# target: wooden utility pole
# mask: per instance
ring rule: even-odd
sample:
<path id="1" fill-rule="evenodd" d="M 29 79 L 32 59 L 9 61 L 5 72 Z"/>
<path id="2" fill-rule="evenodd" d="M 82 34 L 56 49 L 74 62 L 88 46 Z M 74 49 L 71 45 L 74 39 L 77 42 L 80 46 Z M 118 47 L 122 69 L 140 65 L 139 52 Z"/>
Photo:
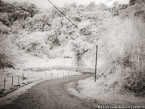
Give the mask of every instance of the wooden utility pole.
<path id="1" fill-rule="evenodd" d="M 97 71 L 97 57 L 98 49 L 98 45 L 96 45 L 96 56 L 95 69 L 95 83 L 96 81 L 97 77 L 96 79 Z"/>

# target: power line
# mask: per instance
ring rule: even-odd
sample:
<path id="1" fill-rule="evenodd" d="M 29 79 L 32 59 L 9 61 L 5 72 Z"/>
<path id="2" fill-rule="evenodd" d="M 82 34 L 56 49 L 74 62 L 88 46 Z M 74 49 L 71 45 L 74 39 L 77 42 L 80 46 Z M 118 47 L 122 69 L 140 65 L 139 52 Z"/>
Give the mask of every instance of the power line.
<path id="1" fill-rule="evenodd" d="M 76 25 L 67 17 L 66 16 L 63 12 L 56 7 L 50 0 L 47 1 L 58 11 L 71 23 L 74 27 L 80 31 Z M 85 36 L 90 42 L 95 43 L 87 37 Z M 81 32 L 81 34 L 82 34 L 82 33 Z"/>
<path id="2" fill-rule="evenodd" d="M 52 4 L 56 9 L 58 11 L 70 22 L 71 22 L 71 24 L 75 26 L 75 28 L 79 30 L 80 31 L 76 25 L 67 17 L 66 16 L 63 12 L 58 9 L 50 0 L 48 0 L 50 4 Z M 98 49 L 98 45 L 96 45 L 96 57 L 95 70 L 95 83 L 97 78 L 96 79 L 97 74 L 96 76 L 97 72 L 97 55 Z M 93 43 L 95 43 L 87 37 L 85 35 L 85 37 Z M 64 67 L 65 65 L 65 57 L 64 59 Z M 82 33 L 81 32 L 81 34 L 82 34 Z"/>
<path id="3" fill-rule="evenodd" d="M 67 17 L 66 16 L 63 12 L 58 9 L 50 0 L 48 0 L 50 4 L 51 3 L 57 10 L 58 11 L 68 20 L 69 20 L 69 23 L 70 21 L 73 26 L 74 24 L 74 27 L 78 29 L 78 27 Z"/>

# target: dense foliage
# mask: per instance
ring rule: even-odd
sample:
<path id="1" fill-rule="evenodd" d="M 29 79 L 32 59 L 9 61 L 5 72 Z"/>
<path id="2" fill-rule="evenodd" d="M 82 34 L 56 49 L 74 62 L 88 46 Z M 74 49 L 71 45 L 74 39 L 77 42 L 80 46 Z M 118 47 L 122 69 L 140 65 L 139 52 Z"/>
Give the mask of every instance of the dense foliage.
<path id="1" fill-rule="evenodd" d="M 0 68 L 8 65 L 9 64 L 14 64 L 14 59 L 15 55 L 17 52 L 16 45 L 15 47 L 13 42 L 12 44 L 12 36 L 14 36 L 9 34 L 13 34 L 17 33 L 17 30 L 12 26 L 17 22 L 22 22 L 28 18 L 29 18 L 33 17 L 37 12 L 38 14 L 38 8 L 34 5 L 27 2 L 22 3 L 16 3 L 16 2 L 12 4 L 7 3 L 0 0 Z"/>

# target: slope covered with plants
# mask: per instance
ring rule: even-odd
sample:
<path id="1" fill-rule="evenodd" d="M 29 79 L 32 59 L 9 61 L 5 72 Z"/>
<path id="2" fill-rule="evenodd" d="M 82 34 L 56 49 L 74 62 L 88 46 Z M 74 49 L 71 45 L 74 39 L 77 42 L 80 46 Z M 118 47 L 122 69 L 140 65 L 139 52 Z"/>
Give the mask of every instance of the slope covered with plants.
<path id="1" fill-rule="evenodd" d="M 34 55 L 42 58 L 46 57 L 50 59 L 60 58 L 64 58 L 71 59 L 73 63 L 71 67 L 79 70 L 86 69 L 90 69 L 94 70 L 95 62 L 95 45 L 99 45 L 98 60 L 98 82 L 101 78 L 104 89 L 115 89 L 115 91 L 120 92 L 128 91 L 139 94 L 144 93 L 145 87 L 145 76 L 144 72 L 145 60 L 144 46 L 145 30 L 145 5 L 144 0 L 130 0 L 129 4 L 122 5 L 120 4 L 116 4 L 112 7 L 108 7 L 103 4 L 97 5 L 93 2 L 85 6 L 83 5 L 78 5 L 74 3 L 65 5 L 59 8 L 76 26 L 72 25 L 66 18 L 55 9 L 53 8 L 43 11 L 39 9 L 34 5 L 27 2 L 19 4 L 20 3 L 15 3 L 11 4 L 0 1 L 0 33 L 1 43 L 0 49 L 1 61 L 1 67 L 6 60 L 9 59 L 14 63 L 17 58 L 17 52 L 22 51 L 28 54 Z M 4 57 L 10 57 L 8 58 L 2 58 Z"/>

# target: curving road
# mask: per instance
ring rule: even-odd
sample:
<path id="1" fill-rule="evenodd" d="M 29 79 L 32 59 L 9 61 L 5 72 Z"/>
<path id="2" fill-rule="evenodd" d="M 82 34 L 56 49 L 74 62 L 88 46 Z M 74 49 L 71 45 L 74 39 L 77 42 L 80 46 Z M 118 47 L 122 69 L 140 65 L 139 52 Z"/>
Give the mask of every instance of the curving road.
<path id="1" fill-rule="evenodd" d="M 24 94 L 20 96 L 14 101 L 11 104 L 7 105 L 0 106 L 0 109 L 91 109 L 95 108 L 96 109 L 90 102 L 83 100 L 80 99 L 76 97 L 71 95 L 66 91 L 65 86 L 64 84 L 68 83 L 72 81 L 77 81 L 81 79 L 83 79 L 89 77 L 89 75 L 83 75 L 85 76 L 80 76 L 66 77 L 66 78 L 50 80 L 40 83 L 33 87 Z"/>

